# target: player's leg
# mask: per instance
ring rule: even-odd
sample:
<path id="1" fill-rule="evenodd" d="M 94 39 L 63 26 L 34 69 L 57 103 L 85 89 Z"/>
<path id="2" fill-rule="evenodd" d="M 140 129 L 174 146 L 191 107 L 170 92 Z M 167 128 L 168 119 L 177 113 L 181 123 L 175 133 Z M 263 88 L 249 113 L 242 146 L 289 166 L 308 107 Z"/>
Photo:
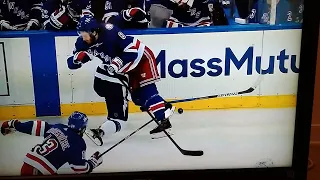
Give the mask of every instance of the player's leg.
<path id="1" fill-rule="evenodd" d="M 172 127 L 170 122 L 169 119 L 173 114 L 175 109 L 175 107 L 169 104 L 166 104 L 165 100 L 162 98 L 157 89 L 156 84 L 152 83 L 136 89 L 132 92 L 132 100 L 133 98 L 135 104 L 138 105 L 142 106 L 146 108 L 154 115 L 156 119 L 156 120 L 161 124 L 149 132 L 151 133 L 149 134 L 153 134 L 161 132 L 166 129 L 168 129 Z"/>
<path id="2" fill-rule="evenodd" d="M 108 77 L 103 80 L 95 76 L 94 83 L 94 90 L 100 97 L 104 97 L 106 103 L 108 114 L 106 121 L 97 129 L 91 129 L 93 134 L 93 138 L 98 138 L 102 142 L 102 137 L 106 136 L 106 137 L 110 135 L 120 131 L 124 126 L 128 118 L 128 94 L 129 94 L 127 90 L 116 77 Z M 128 79 L 123 75 L 123 81 L 128 83 Z"/>
<path id="3" fill-rule="evenodd" d="M 150 132 L 152 134 L 160 132 L 164 129 L 172 128 L 168 119 L 173 115 L 175 107 L 171 106 L 166 106 L 165 101 L 158 92 L 155 82 L 160 81 L 160 77 L 159 73 L 157 69 L 155 56 L 151 50 L 146 46 L 145 49 L 144 55 L 143 55 L 139 64 L 134 71 L 129 74 L 130 78 L 130 87 L 132 88 L 132 92 L 131 96 L 133 101 L 136 105 L 142 106 L 148 109 L 152 113 L 153 113 L 156 119 L 160 122 L 159 126 Z"/>

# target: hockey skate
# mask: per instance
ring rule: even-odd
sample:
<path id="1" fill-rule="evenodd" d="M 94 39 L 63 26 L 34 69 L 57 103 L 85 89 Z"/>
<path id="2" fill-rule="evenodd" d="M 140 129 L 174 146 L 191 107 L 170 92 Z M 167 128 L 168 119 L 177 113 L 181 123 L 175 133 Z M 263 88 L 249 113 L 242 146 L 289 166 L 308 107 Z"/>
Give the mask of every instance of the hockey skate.
<path id="1" fill-rule="evenodd" d="M 175 108 L 176 107 L 172 106 L 168 108 L 167 108 L 165 112 L 165 119 L 159 122 L 159 125 L 152 130 L 150 132 L 151 136 L 152 134 L 152 139 L 157 139 L 161 138 L 166 137 L 165 133 L 163 132 L 165 129 L 170 136 L 174 134 L 171 132 L 171 128 L 172 126 L 169 120 L 170 117 L 174 114 Z"/>
<path id="2" fill-rule="evenodd" d="M 92 141 L 98 146 L 102 146 L 103 144 L 103 142 L 102 137 L 104 133 L 103 130 L 102 130 L 99 128 L 95 129 L 90 129 L 90 130 L 85 132 L 85 133 L 89 138 Z"/>

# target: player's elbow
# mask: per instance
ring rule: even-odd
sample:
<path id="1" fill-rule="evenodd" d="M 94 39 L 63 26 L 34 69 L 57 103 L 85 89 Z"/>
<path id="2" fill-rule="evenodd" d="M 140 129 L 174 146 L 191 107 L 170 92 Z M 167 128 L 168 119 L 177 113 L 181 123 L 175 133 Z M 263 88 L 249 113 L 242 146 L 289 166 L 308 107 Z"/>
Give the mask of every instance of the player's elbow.
<path id="1" fill-rule="evenodd" d="M 68 58 L 67 61 L 68 68 L 72 70 L 77 69 L 81 67 L 81 64 L 74 64 L 73 60 L 73 56 L 72 56 Z"/>

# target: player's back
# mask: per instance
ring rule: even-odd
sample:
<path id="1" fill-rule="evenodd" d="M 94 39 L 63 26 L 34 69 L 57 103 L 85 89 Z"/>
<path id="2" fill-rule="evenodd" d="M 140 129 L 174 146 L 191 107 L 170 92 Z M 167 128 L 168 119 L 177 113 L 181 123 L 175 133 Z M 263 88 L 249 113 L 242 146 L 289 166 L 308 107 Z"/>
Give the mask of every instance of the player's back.
<path id="1" fill-rule="evenodd" d="M 208 7 L 208 2 L 204 0 L 196 0 L 190 8 L 190 9 L 179 7 L 174 8 L 172 16 L 174 18 L 180 22 L 182 23 L 191 24 L 199 22 L 206 20 L 210 20 L 210 13 Z"/>
<path id="2" fill-rule="evenodd" d="M 39 170 L 44 174 L 55 174 L 59 168 L 65 164 L 65 163 L 74 161 L 74 159 L 82 159 L 83 155 L 83 151 L 85 151 L 86 147 L 85 143 L 82 137 L 74 131 L 67 126 L 62 124 L 55 124 L 50 127 L 44 134 L 45 139 L 42 143 L 37 145 L 26 155 L 25 162 L 31 165 Z"/>
<path id="3" fill-rule="evenodd" d="M 21 30 L 22 29 L 26 26 L 26 23 L 30 20 L 30 16 L 33 16 L 30 14 L 32 8 L 41 8 L 40 2 L 39 1 L 41 0 L 28 0 L 30 1 L 23 0 L 25 1 L 17 0 L 3 0 L 5 1 L 1 1 L 0 12 L 4 19 L 10 22 L 11 25 L 15 25 L 18 29 L 19 30 L 21 26 Z M 35 7 L 38 3 L 39 7 Z"/>

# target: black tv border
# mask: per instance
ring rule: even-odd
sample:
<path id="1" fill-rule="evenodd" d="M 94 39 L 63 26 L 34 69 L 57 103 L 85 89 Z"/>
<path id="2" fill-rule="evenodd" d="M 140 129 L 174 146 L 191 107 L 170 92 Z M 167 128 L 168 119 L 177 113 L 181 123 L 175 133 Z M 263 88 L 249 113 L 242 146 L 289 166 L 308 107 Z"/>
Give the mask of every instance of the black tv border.
<path id="1" fill-rule="evenodd" d="M 69 179 L 104 179 L 102 180 L 119 179 L 152 180 L 158 179 L 165 180 L 169 179 L 182 180 L 188 179 L 199 180 L 205 179 L 220 180 L 262 180 L 266 179 L 271 180 L 303 180 L 307 178 L 307 173 L 310 135 L 313 103 L 315 76 L 316 69 L 317 51 L 319 31 L 319 22 L 318 7 L 310 0 L 305 0 L 304 5 L 304 14 L 303 18 L 301 48 L 298 86 L 295 128 L 292 167 L 283 168 L 245 169 L 217 169 L 195 170 L 163 171 L 133 172 L 110 173 L 100 174 L 76 175 L 68 175 L 33 177 L 23 177 L 19 176 L 11 177 L 0 177 L 0 179 Z M 104 162 L 108 164 L 113 162 Z M 125 161 L 125 159 L 120 160 Z"/>

